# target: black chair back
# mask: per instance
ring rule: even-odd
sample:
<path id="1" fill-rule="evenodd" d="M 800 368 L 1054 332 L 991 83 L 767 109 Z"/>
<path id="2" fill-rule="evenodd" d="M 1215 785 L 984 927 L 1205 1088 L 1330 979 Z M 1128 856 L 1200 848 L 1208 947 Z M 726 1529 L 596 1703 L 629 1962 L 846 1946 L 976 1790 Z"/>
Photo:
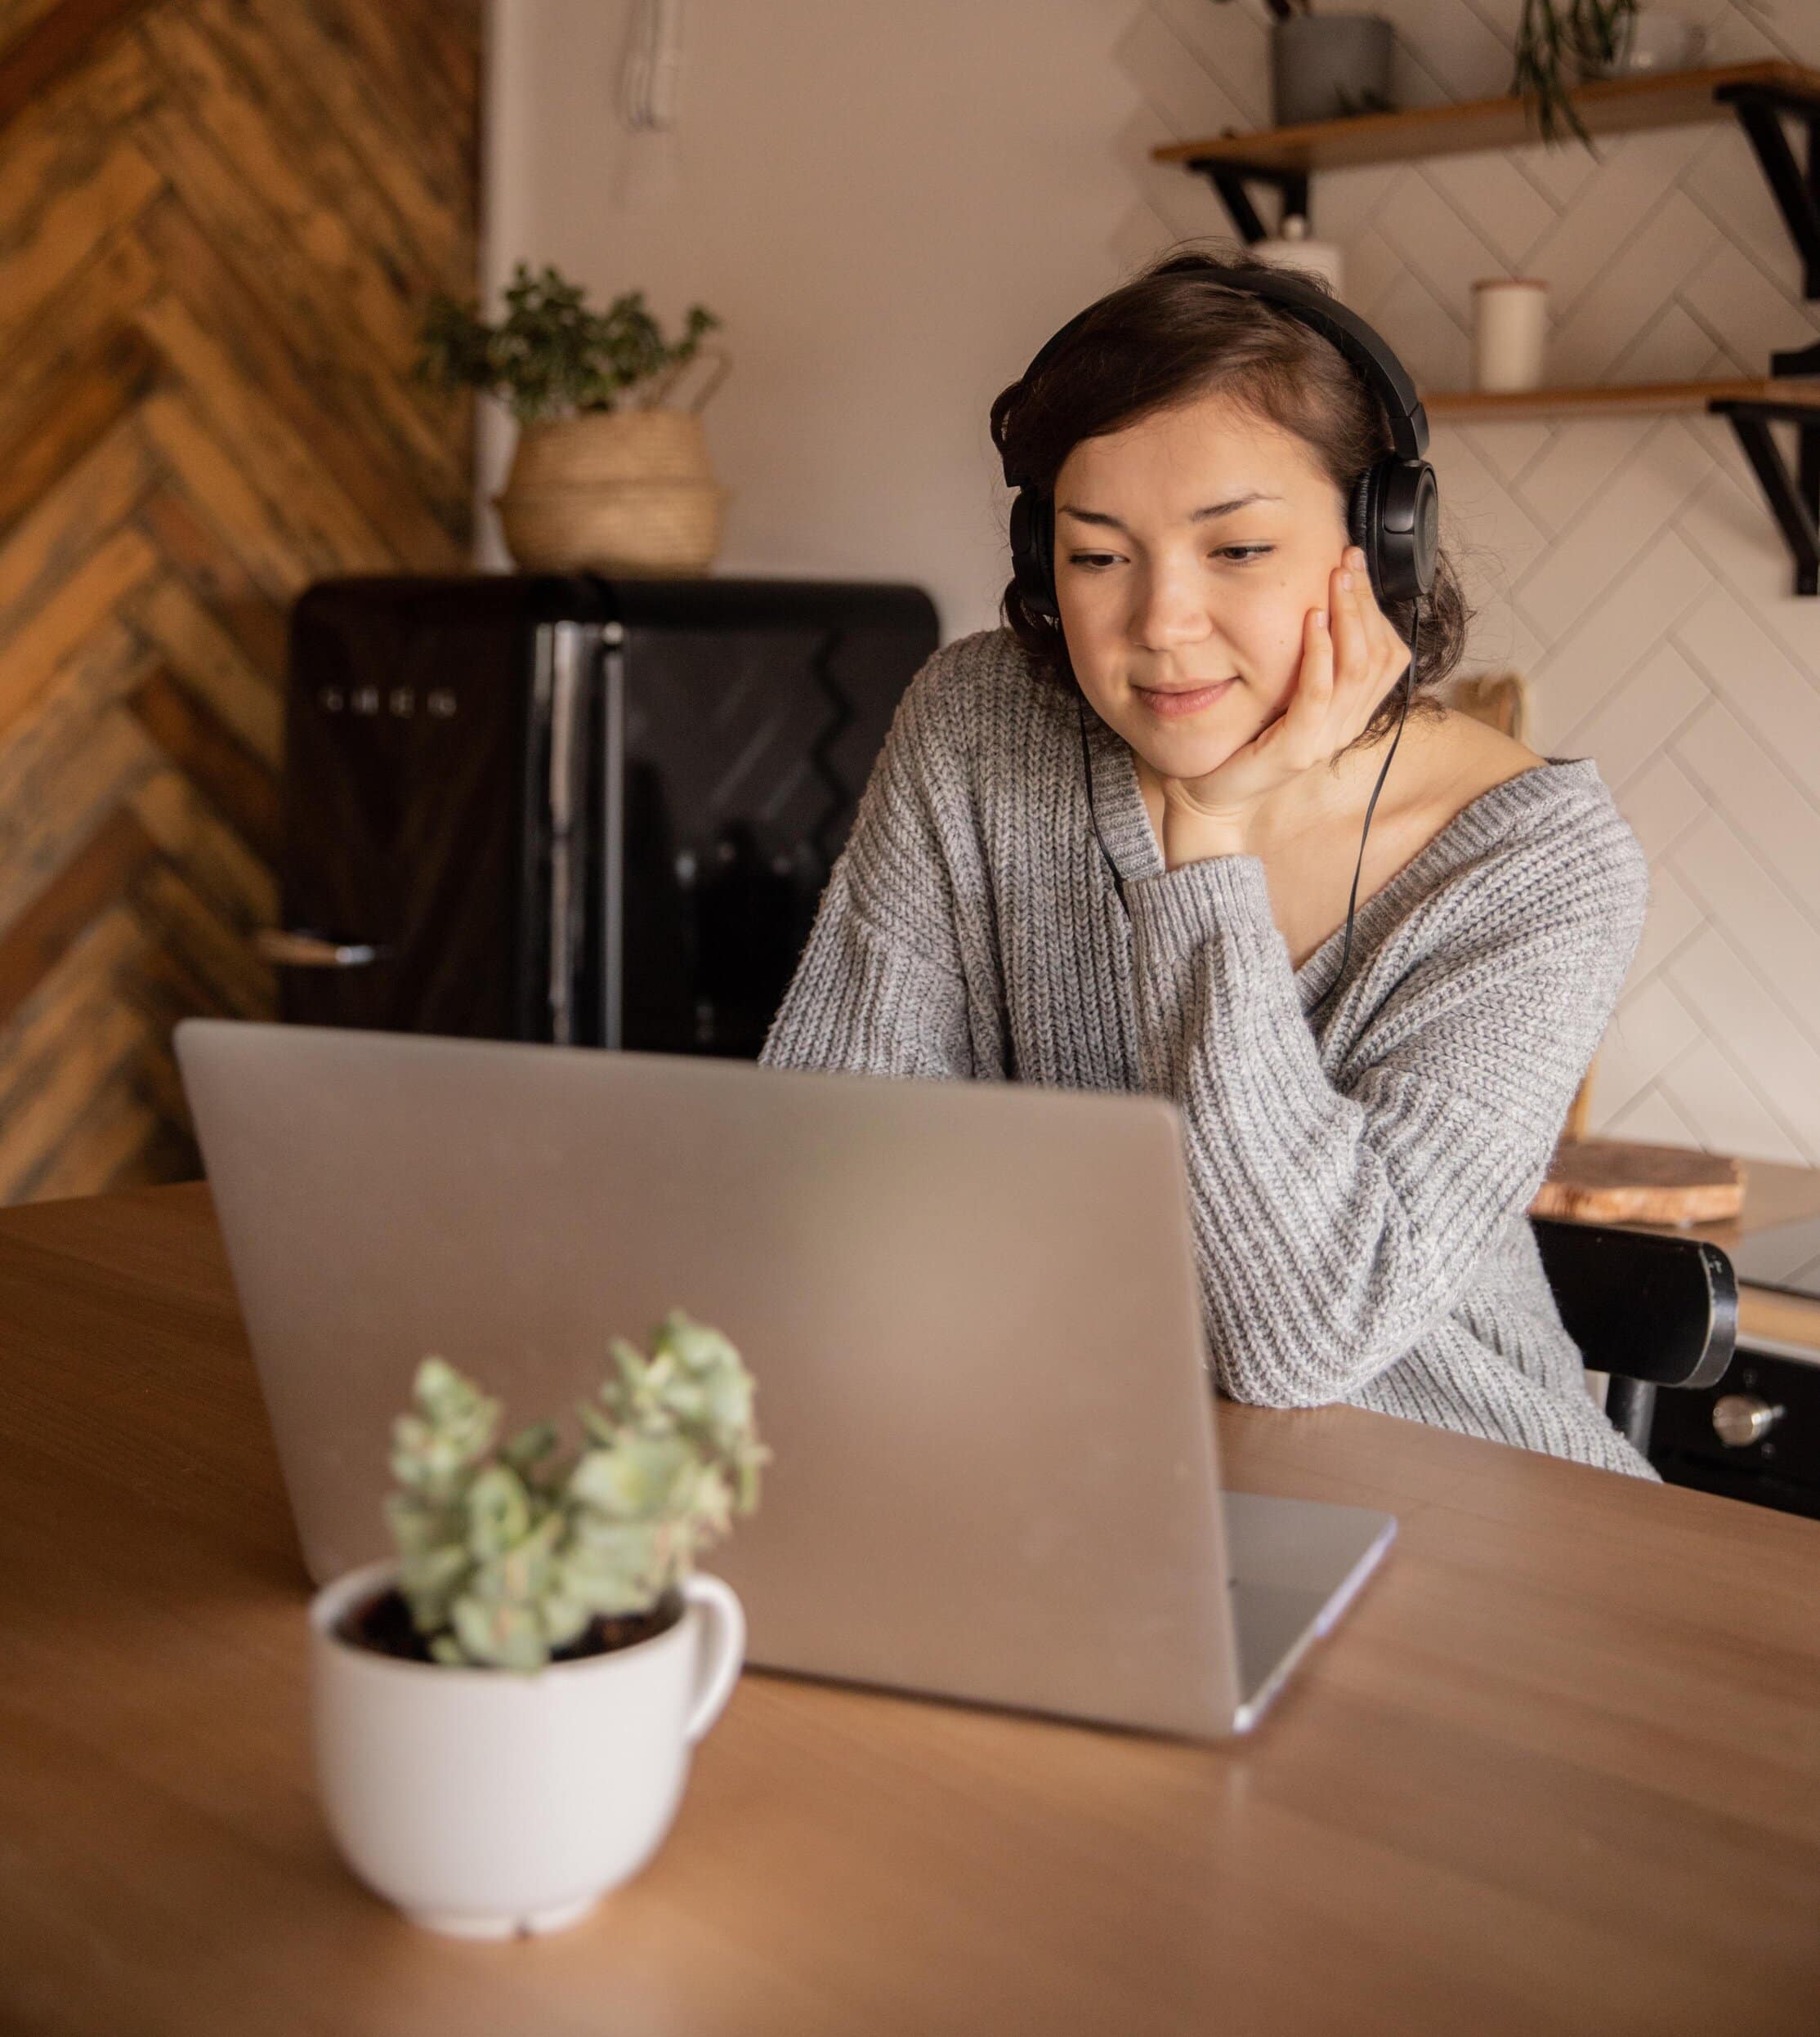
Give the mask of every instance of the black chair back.
<path id="1" fill-rule="evenodd" d="M 1609 1374 L 1606 1414 L 1637 1448 L 1646 1451 L 1657 1387 L 1700 1387 L 1714 1384 L 1724 1375 L 1734 1349 L 1737 1323 L 1737 1284 L 1731 1262 L 1722 1249 L 1701 1239 L 1539 1217 L 1531 1219 L 1545 1272 L 1564 1324 L 1590 1368 Z"/>

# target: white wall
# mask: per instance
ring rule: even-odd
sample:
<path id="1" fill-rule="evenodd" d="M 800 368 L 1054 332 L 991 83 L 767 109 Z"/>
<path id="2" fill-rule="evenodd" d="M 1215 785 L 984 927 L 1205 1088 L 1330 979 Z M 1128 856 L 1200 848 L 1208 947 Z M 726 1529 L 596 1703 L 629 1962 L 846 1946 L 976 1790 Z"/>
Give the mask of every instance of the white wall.
<path id="1" fill-rule="evenodd" d="M 647 217 L 614 208 L 616 83 L 628 0 L 497 0 L 487 275 L 503 280 L 514 257 L 552 261 L 606 297 L 637 286 L 669 323 L 698 298 L 723 315 L 739 365 L 705 415 L 719 476 L 736 490 L 721 570 L 911 579 L 934 595 L 946 638 L 993 623 L 1006 569 L 1003 490 L 986 427 L 990 400 L 1061 321 L 1178 235 L 1224 235 L 1229 223 L 1205 184 L 1147 159 L 1156 143 L 1268 123 L 1263 0 L 690 0 L 681 141 L 693 189 Z M 1464 546 L 1478 620 L 1468 668 L 1518 666 L 1535 685 L 1538 749 L 1594 757 L 1651 856 L 1655 893 L 1647 936 L 1596 1065 L 1594 1129 L 1820 1165 L 1820 601 L 1792 596 L 1789 559 L 1728 426 L 1699 413 L 1435 427 L 1447 538 Z M 1770 349 L 1804 346 L 1820 327 L 1753 155 L 1734 126 L 1703 126 L 1602 141 L 1599 163 L 1576 141 L 1323 175 L 1314 184 L 1316 228 L 1348 248 L 1348 299 L 1384 331 L 1423 387 L 1460 387 L 1469 379 L 1470 282 L 1479 275 L 1542 275 L 1554 287 L 1553 381 L 1644 381 L 1764 373 Z M 1398 101 L 1412 105 L 1503 92 L 1522 0 L 1375 0 L 1399 28 Z M 1778 0 L 1760 16 L 1718 0 L 1661 0 L 1712 28 L 1711 61 L 1781 56 L 1820 67 L 1820 6 Z M 482 490 L 498 486 L 509 434 L 485 438 Z"/>
<path id="2" fill-rule="evenodd" d="M 614 202 L 613 180 L 627 137 L 615 112 L 630 0 L 495 0 L 485 280 L 495 289 L 520 257 L 587 283 L 597 303 L 639 287 L 669 335 L 695 301 L 721 315 L 736 366 L 702 414 L 718 477 L 734 491 L 718 572 L 914 581 L 934 597 L 945 639 L 993 623 L 1007 569 L 1003 486 L 986 423 L 991 399 L 1062 320 L 1119 279 L 1111 242 L 1135 199 L 1114 140 L 1138 101 L 1111 53 L 1129 7 L 1084 0 L 687 0 L 678 154 L 686 186 L 679 198 L 642 213 Z M 482 502 L 500 486 L 511 436 L 492 419 L 483 427 Z M 485 565 L 504 564 L 487 511 Z"/>

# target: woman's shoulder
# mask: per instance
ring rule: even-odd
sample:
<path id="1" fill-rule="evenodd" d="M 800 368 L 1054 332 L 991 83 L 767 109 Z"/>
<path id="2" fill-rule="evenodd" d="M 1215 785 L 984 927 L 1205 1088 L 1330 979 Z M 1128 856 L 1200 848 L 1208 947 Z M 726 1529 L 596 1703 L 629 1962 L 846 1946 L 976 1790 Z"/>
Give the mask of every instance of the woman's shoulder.
<path id="1" fill-rule="evenodd" d="M 1603 921 L 1619 939 L 1639 936 L 1651 891 L 1648 858 L 1593 757 L 1548 756 L 1462 715 L 1450 718 L 1468 726 L 1431 750 L 1433 842 L 1447 847 L 1442 860 L 1456 882 L 1442 882 L 1458 905 L 1476 917 L 1494 909 L 1513 921 L 1532 918 L 1548 923 Z"/>
<path id="2" fill-rule="evenodd" d="M 1002 626 L 964 634 L 942 645 L 927 658 L 911 681 L 910 692 L 932 705 L 939 704 L 943 712 L 974 717 L 990 711 L 996 701 L 1027 698 L 1056 689 L 1040 677 L 1030 654 L 1008 627 Z"/>
<path id="3" fill-rule="evenodd" d="M 942 645 L 923 661 L 906 687 L 897 712 L 900 738 L 926 756 L 936 753 L 986 766 L 986 780 L 997 779 L 1006 758 L 1028 755 L 1031 716 L 1055 717 L 1067 704 L 1062 690 L 1042 672 L 1010 628 L 1002 627 L 967 633 Z"/>
<path id="4" fill-rule="evenodd" d="M 1568 835 L 1590 830 L 1593 834 L 1629 829 L 1594 758 L 1544 755 L 1527 744 L 1455 709 L 1425 726 L 1412 789 L 1405 801 L 1431 839 L 1460 827 L 1473 845 L 1519 847 L 1538 834 Z"/>

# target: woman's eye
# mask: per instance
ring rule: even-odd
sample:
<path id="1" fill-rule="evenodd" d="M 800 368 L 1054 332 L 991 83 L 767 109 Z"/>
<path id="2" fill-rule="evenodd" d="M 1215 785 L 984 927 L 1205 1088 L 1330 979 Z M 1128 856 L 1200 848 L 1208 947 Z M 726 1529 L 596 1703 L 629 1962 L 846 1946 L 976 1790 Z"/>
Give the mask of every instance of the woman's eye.
<path id="1" fill-rule="evenodd" d="M 1268 555 L 1275 547 L 1268 544 L 1220 547 L 1211 556 L 1228 559 L 1236 564 L 1245 565 L 1253 558 Z M 1117 555 L 1076 553 L 1070 556 L 1071 565 L 1095 572 L 1117 561 Z"/>

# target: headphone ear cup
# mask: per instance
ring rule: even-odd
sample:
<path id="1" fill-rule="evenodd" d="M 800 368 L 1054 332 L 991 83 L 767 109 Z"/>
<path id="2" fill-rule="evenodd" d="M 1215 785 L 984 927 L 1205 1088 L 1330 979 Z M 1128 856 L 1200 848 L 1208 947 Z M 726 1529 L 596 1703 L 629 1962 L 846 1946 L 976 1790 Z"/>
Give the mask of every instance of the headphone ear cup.
<path id="1" fill-rule="evenodd" d="M 1438 554 L 1438 489 L 1432 467 L 1424 461 L 1404 461 L 1392 455 L 1378 462 L 1368 477 L 1368 504 L 1366 520 L 1371 539 L 1364 544 L 1380 601 L 1428 598 L 1434 583 Z"/>
<path id="2" fill-rule="evenodd" d="M 1026 608 L 1052 623 L 1060 620 L 1053 582 L 1052 521 L 1049 501 L 1042 493 L 1026 487 L 1020 489 L 1011 510 L 1010 534 L 1013 576 Z"/>
<path id="3" fill-rule="evenodd" d="M 1042 612 L 1053 622 L 1060 619 L 1053 567 L 1053 510 L 1049 496 L 1039 495 L 1031 519 L 1035 570 Z"/>

